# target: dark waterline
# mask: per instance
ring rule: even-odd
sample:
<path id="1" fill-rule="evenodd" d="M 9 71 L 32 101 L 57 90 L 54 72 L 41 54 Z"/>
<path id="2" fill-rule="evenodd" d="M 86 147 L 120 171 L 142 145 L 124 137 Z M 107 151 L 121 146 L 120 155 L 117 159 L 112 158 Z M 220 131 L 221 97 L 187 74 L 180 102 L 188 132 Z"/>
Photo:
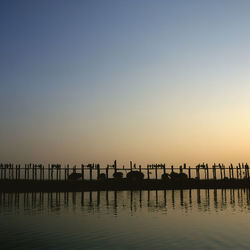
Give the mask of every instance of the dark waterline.
<path id="1" fill-rule="evenodd" d="M 81 192 L 65 193 L 0 193 L 0 210 L 1 222 L 0 227 L 1 241 L 1 249 L 115 249 L 141 248 L 146 249 L 224 249 L 232 248 L 237 249 L 247 249 L 250 244 L 249 233 L 250 227 L 249 223 L 250 193 L 249 189 L 227 189 L 215 190 L 180 190 L 122 191 Z"/>

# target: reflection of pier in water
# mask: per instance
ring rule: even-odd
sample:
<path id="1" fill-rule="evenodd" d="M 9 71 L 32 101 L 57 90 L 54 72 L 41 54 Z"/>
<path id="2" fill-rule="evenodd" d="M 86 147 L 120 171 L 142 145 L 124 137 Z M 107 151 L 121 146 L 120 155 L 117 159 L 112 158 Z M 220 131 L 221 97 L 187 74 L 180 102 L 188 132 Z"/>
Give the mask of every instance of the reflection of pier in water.
<path id="1" fill-rule="evenodd" d="M 139 191 L 106 191 L 84 192 L 53 192 L 46 193 L 42 192 L 38 193 L 0 193 L 0 214 L 6 210 L 16 210 L 18 214 L 22 210 L 32 210 L 35 212 L 33 213 L 47 211 L 60 211 L 64 209 L 88 209 L 89 212 L 95 212 L 101 208 L 105 208 L 116 216 L 120 210 L 129 208 L 131 212 L 141 209 L 148 209 L 151 211 L 158 210 L 168 211 L 176 209 L 180 209 L 186 212 L 193 209 L 197 209 L 204 212 L 212 210 L 222 211 L 230 207 L 233 209 L 237 208 L 250 208 L 250 193 L 249 189 L 199 189 L 193 190 L 189 190 L 161 190 Z"/>

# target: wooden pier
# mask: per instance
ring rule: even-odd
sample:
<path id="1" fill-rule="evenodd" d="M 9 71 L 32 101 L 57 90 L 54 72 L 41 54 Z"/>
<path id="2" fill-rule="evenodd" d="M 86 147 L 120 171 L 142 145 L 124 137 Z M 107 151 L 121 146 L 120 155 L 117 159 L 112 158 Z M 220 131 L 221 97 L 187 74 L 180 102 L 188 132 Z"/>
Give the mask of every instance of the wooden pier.
<path id="1" fill-rule="evenodd" d="M 247 163 L 240 163 L 236 166 L 230 165 L 226 167 L 224 164 L 214 164 L 210 166 L 204 163 L 198 165 L 194 167 L 188 166 L 184 163 L 183 165 L 177 166 L 162 164 L 150 164 L 145 167 L 140 165 L 138 166 L 130 160 L 129 167 L 122 166 L 118 166 L 117 161 L 102 168 L 100 164 L 90 163 L 92 164 L 82 164 L 79 166 L 73 165 L 49 164 L 46 166 L 42 164 L 27 164 L 23 165 L 19 164 L 0 164 L 0 188 L 5 189 L 14 189 L 18 187 L 25 189 L 39 187 L 45 186 L 53 188 L 57 187 L 69 189 L 74 188 L 88 190 L 128 189 L 132 188 L 145 189 L 158 188 L 162 189 L 188 187 L 194 188 L 198 186 L 203 186 L 207 188 L 229 185 L 229 187 L 241 187 L 248 186 L 250 182 L 249 173 L 249 167 Z M 136 182 L 128 176 L 132 174 L 136 174 Z"/>

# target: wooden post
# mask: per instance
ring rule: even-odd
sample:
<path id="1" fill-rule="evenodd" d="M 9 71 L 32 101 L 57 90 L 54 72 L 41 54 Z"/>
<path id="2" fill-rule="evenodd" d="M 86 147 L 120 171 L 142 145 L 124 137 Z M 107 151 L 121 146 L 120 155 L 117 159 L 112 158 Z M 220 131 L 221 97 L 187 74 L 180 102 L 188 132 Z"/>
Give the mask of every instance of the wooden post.
<path id="1" fill-rule="evenodd" d="M 172 164 L 171 167 L 171 172 L 174 172 L 174 168 Z"/>
<path id="2" fill-rule="evenodd" d="M 19 165 L 16 165 L 16 180 L 20 179 L 19 178 Z"/>
<path id="3" fill-rule="evenodd" d="M 163 168 L 164 176 L 166 173 L 166 169 L 165 164 L 163 164 Z"/>
<path id="4" fill-rule="evenodd" d="M 158 175 L 157 170 L 158 172 L 158 166 L 156 165 L 154 165 L 155 169 L 155 175 L 156 181 L 158 179 Z"/>
<path id="5" fill-rule="evenodd" d="M 82 181 L 84 181 L 84 165 L 82 163 L 81 167 Z"/>
<path id="6" fill-rule="evenodd" d="M 248 179 L 249 177 L 249 167 L 247 163 L 245 165 L 246 178 Z"/>
<path id="7" fill-rule="evenodd" d="M 222 168 L 221 164 L 219 164 L 220 172 L 221 180 L 222 178 Z"/>
<path id="8" fill-rule="evenodd" d="M 32 165 L 33 171 L 33 180 L 35 180 L 36 176 L 36 171 L 35 173 L 36 169 L 36 165 L 34 164 Z"/>
<path id="9" fill-rule="evenodd" d="M 139 172 L 141 172 L 141 165 L 139 165 Z"/>
<path id="10" fill-rule="evenodd" d="M 59 179 L 61 182 L 61 176 L 62 168 L 60 164 L 60 168 L 59 172 L 60 170 L 59 175 Z"/>
<path id="11" fill-rule="evenodd" d="M 206 164 L 207 178 L 208 181 L 209 179 L 209 168 L 208 164 Z"/>
<path id="12" fill-rule="evenodd" d="M 236 171 L 237 181 L 239 178 L 238 166 L 236 166 Z"/>
<path id="13" fill-rule="evenodd" d="M 39 164 L 40 176 L 40 178 L 39 178 L 41 182 L 42 178 L 42 167 L 44 166 L 40 165 Z"/>
<path id="14" fill-rule="evenodd" d="M 67 180 L 69 176 L 69 164 L 67 164 Z"/>
<path id="15" fill-rule="evenodd" d="M 150 178 L 150 176 L 149 165 L 147 165 L 147 174 L 149 180 Z"/>
<path id="16" fill-rule="evenodd" d="M 15 178 L 17 181 L 18 177 L 18 165 L 16 163 L 15 168 Z"/>
<path id="17" fill-rule="evenodd" d="M 31 173 L 32 171 L 32 180 L 34 180 L 34 164 L 33 163 L 31 167 L 32 167 Z"/>
<path id="18" fill-rule="evenodd" d="M 2 179 L 5 179 L 5 165 L 3 163 L 2 168 Z"/>
<path id="19" fill-rule="evenodd" d="M 9 179 L 11 179 L 11 164 L 8 165 L 9 169 Z"/>
<path id="20" fill-rule="evenodd" d="M 53 174 L 54 164 L 52 164 L 51 167 L 51 180 L 53 180 Z"/>
<path id="21" fill-rule="evenodd" d="M 232 173 L 231 175 L 232 169 L 232 164 L 230 164 L 229 169 L 229 179 L 232 179 Z"/>
<path id="22" fill-rule="evenodd" d="M 2 164 L 0 164 L 0 179 L 2 179 Z"/>
<path id="23" fill-rule="evenodd" d="M 214 162 L 213 169 L 213 179 L 216 180 L 216 164 Z"/>
<path id="24" fill-rule="evenodd" d="M 14 167 L 12 163 L 11 166 L 11 179 L 14 179 Z"/>
<path id="25" fill-rule="evenodd" d="M 242 163 L 242 169 L 244 169 L 245 168 L 244 163 Z M 245 172 L 243 172 L 243 175 L 245 174 L 245 178 L 246 178 L 246 169 Z M 242 176 L 244 180 L 244 177 Z M 244 170 L 243 171 L 244 171 Z"/>
<path id="26" fill-rule="evenodd" d="M 8 165 L 4 164 L 4 179 L 8 178 L 7 177 L 7 166 Z"/>
<path id="27" fill-rule="evenodd" d="M 42 169 L 42 180 L 45 180 L 45 166 L 43 164 Z"/>
<path id="28" fill-rule="evenodd" d="M 27 164 L 27 180 L 29 180 L 30 170 L 30 166 L 31 165 Z"/>
<path id="29" fill-rule="evenodd" d="M 242 175 L 241 166 L 239 162 L 239 167 L 240 179 L 242 179 Z"/>
<path id="30" fill-rule="evenodd" d="M 191 167 L 189 165 L 188 172 L 188 178 L 191 179 Z"/>
<path id="31" fill-rule="evenodd" d="M 225 165 L 223 163 L 222 167 L 223 165 L 224 178 L 225 179 L 226 178 Z"/>
<path id="32" fill-rule="evenodd" d="M 9 179 L 11 179 L 11 164 L 8 164 L 9 172 L 8 180 Z"/>
<path id="33" fill-rule="evenodd" d="M 106 177 L 108 180 L 108 178 L 109 164 L 108 166 L 107 164 L 106 173 Z"/>
<path id="34" fill-rule="evenodd" d="M 1 170 L 2 174 L 1 172 L 1 178 L 4 179 L 4 167 L 5 169 L 4 164 L 2 164 L 2 169 Z"/>
<path id="35" fill-rule="evenodd" d="M 57 181 L 61 180 L 60 179 L 61 167 L 61 166 L 62 165 L 58 164 L 56 166 L 56 176 L 57 174 L 56 178 L 57 176 Z"/>
<path id="36" fill-rule="evenodd" d="M 44 165 L 41 164 L 37 166 L 39 167 L 39 169 L 40 173 L 39 171 L 40 177 L 39 175 L 39 180 L 41 180 L 42 173 L 41 175 L 42 171 L 42 166 Z M 38 178 L 38 177 L 37 176 L 37 178 Z"/>
<path id="37" fill-rule="evenodd" d="M 38 165 L 36 163 L 35 168 L 35 180 L 37 180 L 37 173 Z"/>
<path id="38" fill-rule="evenodd" d="M 40 168 L 40 180 L 43 180 L 43 165 L 41 163 Z"/>
<path id="39" fill-rule="evenodd" d="M 12 164 L 9 164 L 9 178 L 11 181 L 12 177 Z"/>
<path id="40" fill-rule="evenodd" d="M 115 159 L 114 164 L 114 173 L 118 172 L 117 171 L 117 163 Z"/>
<path id="41" fill-rule="evenodd" d="M 2 168 L 2 179 L 5 179 L 4 173 L 5 171 L 5 165 L 3 163 Z"/>
<path id="42" fill-rule="evenodd" d="M 89 164 L 89 171 L 90 177 L 90 181 L 92 181 L 92 171 L 93 165 L 91 164 Z"/>
<path id="43" fill-rule="evenodd" d="M 56 181 L 58 181 L 59 175 L 59 170 L 58 172 L 59 168 L 59 166 L 60 165 L 56 164 L 54 165 L 55 173 L 56 176 L 55 177 Z"/>
<path id="44" fill-rule="evenodd" d="M 29 179 L 31 179 L 32 181 L 33 177 L 33 168 L 31 162 L 29 165 L 29 176 L 30 174 Z"/>
<path id="45" fill-rule="evenodd" d="M 130 169 L 132 172 L 132 161 L 130 161 Z"/>
<path id="46" fill-rule="evenodd" d="M 35 178 L 37 181 L 37 174 L 39 165 L 36 165 L 35 172 Z"/>
<path id="47" fill-rule="evenodd" d="M 196 171 L 197 179 L 200 180 L 200 170 L 199 172 L 200 168 L 200 165 L 199 165 L 197 166 L 196 167 Z"/>
<path id="48" fill-rule="evenodd" d="M 61 180 L 61 165 L 59 163 L 58 168 L 58 180 Z"/>
<path id="49" fill-rule="evenodd" d="M 204 177 L 206 181 L 207 176 L 206 175 L 206 170 L 204 162 L 201 166 L 203 168 L 204 172 Z"/>
<path id="50" fill-rule="evenodd" d="M 8 168 L 9 166 L 9 179 L 11 179 L 11 174 L 12 170 L 11 172 L 12 168 L 11 164 L 9 164 Z"/>
<path id="51" fill-rule="evenodd" d="M 48 164 L 48 180 L 50 180 L 50 175 L 51 177 L 50 170 L 50 164 Z"/>
<path id="52" fill-rule="evenodd" d="M 26 168 L 26 164 L 24 164 L 24 179 L 25 181 L 27 177 Z"/>
<path id="53" fill-rule="evenodd" d="M 1 164 L 1 179 L 4 179 L 4 164 Z"/>
<path id="54" fill-rule="evenodd" d="M 6 179 L 6 174 L 7 168 L 6 164 L 4 164 L 4 179 Z"/>
<path id="55" fill-rule="evenodd" d="M 97 179 L 99 179 L 100 175 L 100 166 L 101 165 L 97 164 Z"/>

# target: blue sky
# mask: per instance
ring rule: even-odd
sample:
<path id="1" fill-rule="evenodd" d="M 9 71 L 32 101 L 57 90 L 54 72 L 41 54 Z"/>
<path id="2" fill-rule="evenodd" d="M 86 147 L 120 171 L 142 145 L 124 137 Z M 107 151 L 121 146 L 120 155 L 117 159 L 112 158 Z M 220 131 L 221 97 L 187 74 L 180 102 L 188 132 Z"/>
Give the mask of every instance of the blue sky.
<path id="1" fill-rule="evenodd" d="M 154 1 L 0 1 L 0 113 L 1 121 L 0 138 L 3 143 L 0 147 L 0 158 L 4 161 L 58 161 L 69 162 L 92 161 L 105 162 L 117 159 L 124 163 L 130 160 L 175 163 L 185 161 L 193 163 L 202 161 L 247 161 L 250 147 L 248 142 L 250 121 L 248 117 L 249 110 L 250 76 L 249 72 L 250 56 L 250 1 Z"/>

